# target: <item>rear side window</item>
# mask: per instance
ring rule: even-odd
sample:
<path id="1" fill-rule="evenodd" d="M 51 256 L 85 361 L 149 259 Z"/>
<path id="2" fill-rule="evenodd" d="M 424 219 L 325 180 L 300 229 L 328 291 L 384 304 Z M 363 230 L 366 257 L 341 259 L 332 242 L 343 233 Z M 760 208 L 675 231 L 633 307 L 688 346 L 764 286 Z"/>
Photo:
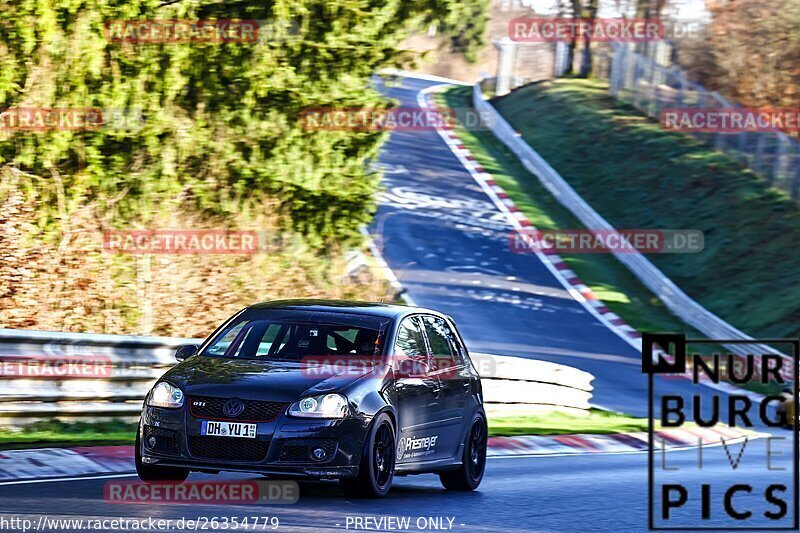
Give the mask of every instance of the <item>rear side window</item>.
<path id="1" fill-rule="evenodd" d="M 414 359 L 427 359 L 426 349 L 420 325 L 415 317 L 410 317 L 403 320 L 398 328 L 397 339 L 395 345 L 395 353 L 399 356 Z"/>
<path id="2" fill-rule="evenodd" d="M 442 369 L 463 365 L 465 361 L 455 334 L 445 320 L 439 317 L 431 316 L 426 316 L 422 319 L 435 362 L 435 368 Z"/>

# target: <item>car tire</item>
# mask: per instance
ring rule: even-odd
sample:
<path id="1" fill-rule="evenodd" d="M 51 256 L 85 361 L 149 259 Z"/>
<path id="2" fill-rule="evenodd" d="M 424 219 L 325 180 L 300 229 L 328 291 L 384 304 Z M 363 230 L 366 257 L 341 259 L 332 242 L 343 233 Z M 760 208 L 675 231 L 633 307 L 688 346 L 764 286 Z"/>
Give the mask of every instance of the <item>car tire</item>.
<path id="1" fill-rule="evenodd" d="M 347 497 L 360 498 L 379 498 L 387 495 L 392 485 L 396 460 L 395 441 L 395 429 L 388 414 L 382 413 L 374 421 L 367 437 L 357 477 L 340 479 L 340 486 Z"/>
<path id="2" fill-rule="evenodd" d="M 462 465 L 456 470 L 440 473 L 441 484 L 448 490 L 467 491 L 473 491 L 480 485 L 485 471 L 488 436 L 488 428 L 484 417 L 476 414 L 467 434 L 462 460 Z"/>
<path id="3" fill-rule="evenodd" d="M 135 443 L 135 465 L 137 474 L 142 481 L 146 483 L 169 482 L 180 484 L 186 481 L 189 475 L 189 470 L 184 468 L 160 466 L 154 465 L 147 465 L 142 462 L 139 430 L 137 432 Z"/>

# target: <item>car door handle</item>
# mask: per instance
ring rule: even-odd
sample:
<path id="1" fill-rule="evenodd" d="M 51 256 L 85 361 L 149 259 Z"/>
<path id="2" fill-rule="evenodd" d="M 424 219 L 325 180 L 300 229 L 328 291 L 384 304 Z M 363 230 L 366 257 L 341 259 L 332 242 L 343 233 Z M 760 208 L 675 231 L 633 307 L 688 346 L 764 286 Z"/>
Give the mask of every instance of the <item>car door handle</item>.
<path id="1" fill-rule="evenodd" d="M 464 392 L 469 392 L 471 388 L 471 383 L 468 381 L 467 381 L 462 384 L 462 385 Z"/>

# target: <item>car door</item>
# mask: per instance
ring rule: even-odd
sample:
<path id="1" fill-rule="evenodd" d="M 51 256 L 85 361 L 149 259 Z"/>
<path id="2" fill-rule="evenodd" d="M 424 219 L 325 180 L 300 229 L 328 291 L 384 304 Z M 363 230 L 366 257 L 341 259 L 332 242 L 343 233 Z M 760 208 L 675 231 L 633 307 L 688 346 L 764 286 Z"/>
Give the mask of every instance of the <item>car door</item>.
<path id="1" fill-rule="evenodd" d="M 470 395 L 472 378 L 470 368 L 466 361 L 455 333 L 446 320 L 438 316 L 424 315 L 422 320 L 433 361 L 431 376 L 438 378 L 442 389 L 440 400 L 441 408 L 440 412 L 441 422 L 440 427 L 439 448 L 442 458 L 451 457 L 459 451 L 465 435 L 467 419 Z"/>
<path id="2" fill-rule="evenodd" d="M 440 435 L 441 387 L 438 378 L 431 377 L 426 369 L 431 364 L 421 322 L 417 316 L 407 317 L 399 324 L 393 349 L 395 365 L 395 389 L 397 394 L 398 432 L 397 460 L 398 464 L 431 460 L 437 458 L 438 446 L 438 439 Z M 423 362 L 424 366 L 413 363 Z"/>

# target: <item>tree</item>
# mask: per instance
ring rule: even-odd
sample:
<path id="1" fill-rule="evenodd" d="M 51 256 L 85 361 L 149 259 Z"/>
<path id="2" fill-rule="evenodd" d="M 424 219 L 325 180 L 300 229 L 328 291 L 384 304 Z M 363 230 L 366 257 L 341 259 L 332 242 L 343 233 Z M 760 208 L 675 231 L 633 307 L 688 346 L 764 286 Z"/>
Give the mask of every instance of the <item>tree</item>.
<path id="1" fill-rule="evenodd" d="M 489 18 L 489 0 L 473 0 L 469 2 L 460 3 L 457 7 L 448 11 L 447 17 L 439 22 L 439 30 L 450 37 L 450 46 L 453 51 L 461 52 L 469 62 L 475 62 L 477 58 L 477 52 L 483 46 Z"/>
<path id="2" fill-rule="evenodd" d="M 598 4 L 599 0 L 562 0 L 560 7 L 560 11 L 567 14 L 574 19 L 582 19 L 592 23 L 595 19 L 599 8 Z M 592 64 L 591 39 L 584 37 L 579 76 L 583 77 L 587 77 L 591 74 Z M 574 36 L 568 45 L 568 50 L 567 69 L 565 74 L 572 74 L 575 51 L 577 47 L 577 42 Z"/>
<path id="3" fill-rule="evenodd" d="M 716 90 L 748 106 L 778 106 L 796 108 L 800 107 L 800 4 L 795 0 L 773 0 L 769 2 L 754 0 L 720 1 L 709 2 L 712 19 L 705 45 L 716 67 L 715 77 L 707 76 L 700 80 L 711 89 Z"/>
<path id="4" fill-rule="evenodd" d="M 13 175 L 21 188 L 56 205 L 57 191 L 63 191 L 68 211 L 90 203 L 101 206 L 99 217 L 108 225 L 147 224 L 159 211 L 181 209 L 221 216 L 238 212 L 246 205 L 257 210 L 263 197 L 278 199 L 290 227 L 305 234 L 313 245 L 323 250 L 326 243 L 358 239 L 358 228 L 369 220 L 378 179 L 365 165 L 379 150 L 384 133 L 371 131 L 305 131 L 299 118 L 306 107 L 384 107 L 388 105 L 370 84 L 370 77 L 382 66 L 395 65 L 404 58 L 397 45 L 409 30 L 438 22 L 469 50 L 477 40 L 463 16 L 485 6 L 484 0 L 242 0 L 222 3 L 187 0 L 163 4 L 158 0 L 0 0 L 0 107 L 101 108 L 109 114 L 140 115 L 141 121 L 87 131 L 0 131 L 0 170 Z M 263 37 L 256 42 L 153 44 L 113 41 L 104 34 L 107 21 L 148 19 L 259 19 Z M 59 214 L 55 209 L 39 216 L 42 227 L 53 225 Z"/>

